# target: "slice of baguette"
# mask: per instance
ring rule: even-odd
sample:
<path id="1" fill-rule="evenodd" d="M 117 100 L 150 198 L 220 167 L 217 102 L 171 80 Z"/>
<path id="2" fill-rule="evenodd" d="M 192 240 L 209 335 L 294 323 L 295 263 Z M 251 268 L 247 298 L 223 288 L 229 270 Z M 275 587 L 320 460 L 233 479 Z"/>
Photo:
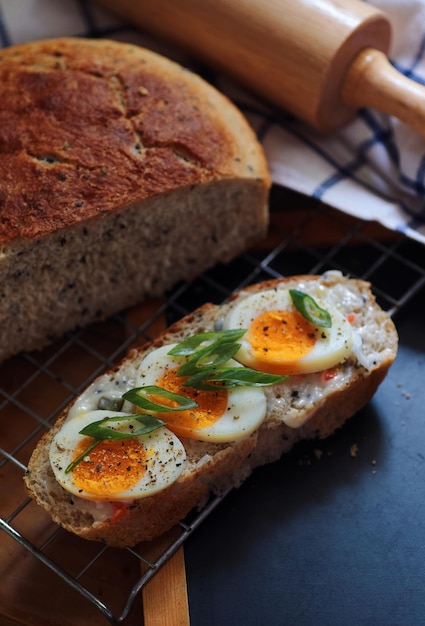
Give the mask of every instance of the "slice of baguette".
<path id="1" fill-rule="evenodd" d="M 0 51 L 0 263 L 0 325 L 2 329 L 0 361 L 19 351 L 41 348 L 65 332 L 106 317 L 149 296 L 157 296 L 181 280 L 189 281 L 218 262 L 228 262 L 265 234 L 268 220 L 267 202 L 270 179 L 263 151 L 246 119 L 228 99 L 196 75 L 173 62 L 143 48 L 113 41 L 65 38 L 16 45 Z"/>
<path id="2" fill-rule="evenodd" d="M 135 501 L 120 517 L 112 519 L 115 511 L 113 505 L 88 502 L 72 496 L 56 482 L 49 461 L 48 453 L 51 440 L 66 419 L 72 405 L 65 410 L 52 429 L 43 436 L 32 455 L 25 480 L 29 494 L 50 513 L 53 519 L 68 530 L 88 539 L 101 541 L 114 546 L 129 546 L 158 536 L 180 520 L 194 507 L 201 505 L 210 492 L 218 493 L 232 486 L 239 486 L 255 467 L 277 460 L 300 440 L 327 437 L 369 401 L 384 378 L 396 355 L 398 342 L 397 332 L 391 319 L 377 304 L 368 283 L 344 277 L 340 272 L 328 272 L 322 276 L 302 276 L 269 281 L 252 286 L 235 295 L 228 303 L 221 305 L 206 304 L 170 327 L 152 343 L 135 350 L 116 367 L 99 378 L 85 391 L 79 401 L 94 409 L 101 391 L 114 386 L 122 392 L 134 385 L 136 368 L 148 353 L 159 346 L 177 342 L 193 334 L 216 329 L 230 308 L 248 295 L 265 289 L 296 288 L 313 293 L 318 286 L 325 288 L 331 301 L 343 314 L 348 315 L 362 340 L 361 349 L 333 371 L 333 377 L 324 377 L 322 373 L 290 376 L 284 383 L 265 388 L 267 399 L 267 416 L 257 432 L 246 438 L 232 443 L 221 444 L 184 439 L 187 456 L 186 467 L 177 482 L 158 494 Z"/>

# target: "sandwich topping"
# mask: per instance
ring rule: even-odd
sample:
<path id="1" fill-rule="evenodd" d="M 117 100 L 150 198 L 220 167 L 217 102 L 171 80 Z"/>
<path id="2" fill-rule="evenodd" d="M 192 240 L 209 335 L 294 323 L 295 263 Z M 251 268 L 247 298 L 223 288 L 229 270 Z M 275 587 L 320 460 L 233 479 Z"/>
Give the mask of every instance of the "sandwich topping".
<path id="1" fill-rule="evenodd" d="M 252 434 L 260 427 L 267 414 L 267 388 L 282 384 L 290 376 L 332 371 L 333 376 L 323 377 L 324 384 L 334 379 L 336 368 L 354 353 L 360 342 L 350 320 L 332 301 L 326 301 L 326 290 L 317 291 L 320 300 L 304 290 L 276 288 L 258 292 L 236 300 L 223 321 L 221 330 L 193 335 L 178 343 L 163 346 L 150 352 L 140 364 L 133 380 L 120 385 L 120 399 L 115 393 L 95 407 L 84 398 L 76 402 L 67 419 L 52 441 L 49 458 L 56 480 L 67 490 L 82 498 L 94 501 L 125 502 L 154 494 L 175 482 L 183 472 L 186 453 L 182 440 L 190 438 L 214 443 L 232 442 Z"/>

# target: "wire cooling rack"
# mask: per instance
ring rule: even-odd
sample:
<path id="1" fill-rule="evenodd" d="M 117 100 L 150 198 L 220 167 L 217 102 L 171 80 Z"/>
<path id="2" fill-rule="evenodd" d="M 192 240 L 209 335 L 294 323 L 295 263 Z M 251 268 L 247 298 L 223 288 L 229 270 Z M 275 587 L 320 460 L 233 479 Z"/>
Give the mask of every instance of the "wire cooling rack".
<path id="1" fill-rule="evenodd" d="M 317 273 L 332 269 L 369 280 L 380 304 L 394 316 L 425 285 L 425 256 L 421 245 L 370 222 L 359 221 L 286 190 L 273 189 L 271 203 L 272 209 L 270 233 L 264 242 L 224 267 L 219 266 L 201 276 L 194 283 L 178 285 L 162 299 L 148 302 L 91 327 L 71 334 L 42 352 L 20 355 L 0 367 L 0 492 L 0 577 L 2 584 L 0 595 L 0 617 L 5 614 L 27 625 L 28 615 L 42 615 L 42 607 L 49 601 L 49 612 L 62 616 L 60 623 L 66 625 L 63 617 L 71 611 L 76 615 L 81 604 L 85 620 L 78 623 L 130 624 L 143 586 L 179 548 L 223 499 L 213 498 L 201 512 L 195 512 L 180 524 L 166 549 L 155 555 L 149 546 L 118 550 L 82 540 L 60 529 L 25 495 L 22 479 L 30 453 L 43 431 L 50 426 L 58 412 L 96 376 L 117 362 L 131 347 L 151 338 L 162 328 L 207 301 L 220 303 L 241 287 L 260 280 L 292 274 Z M 90 609 L 96 621 L 89 621 Z"/>

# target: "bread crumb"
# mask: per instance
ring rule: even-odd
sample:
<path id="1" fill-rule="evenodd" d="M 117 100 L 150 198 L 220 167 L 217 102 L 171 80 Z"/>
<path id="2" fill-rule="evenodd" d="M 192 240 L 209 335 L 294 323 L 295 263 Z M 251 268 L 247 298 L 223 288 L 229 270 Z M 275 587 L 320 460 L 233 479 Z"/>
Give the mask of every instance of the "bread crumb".
<path id="1" fill-rule="evenodd" d="M 397 382 L 397 387 L 401 389 L 402 389 L 402 394 L 406 399 L 410 399 L 411 398 L 411 394 L 402 388 L 403 388 L 403 385 L 400 381 L 398 384 Z"/>
<path id="2" fill-rule="evenodd" d="M 149 94 L 149 90 L 146 87 L 140 86 L 138 89 L 139 94 L 144 96 Z"/>
<path id="3" fill-rule="evenodd" d="M 358 450 L 358 446 L 357 444 L 353 444 L 350 448 L 350 455 L 353 459 L 354 458 L 357 456 Z"/>
<path id="4" fill-rule="evenodd" d="M 298 461 L 298 466 L 300 467 L 311 466 L 312 462 L 312 461 L 308 454 L 306 454 L 302 456 L 304 457 L 299 458 Z"/>

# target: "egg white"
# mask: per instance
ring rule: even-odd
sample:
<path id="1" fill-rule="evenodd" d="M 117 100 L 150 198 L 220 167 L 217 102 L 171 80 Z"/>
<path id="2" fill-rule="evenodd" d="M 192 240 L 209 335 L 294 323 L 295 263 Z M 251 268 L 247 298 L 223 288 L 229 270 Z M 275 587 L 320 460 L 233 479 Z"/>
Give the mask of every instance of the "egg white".
<path id="1" fill-rule="evenodd" d="M 260 426 L 266 415 L 267 405 L 266 396 L 261 388 L 242 386 L 228 389 L 228 401 L 226 410 L 216 422 L 207 427 L 191 430 L 190 436 L 198 440 L 224 443 L 237 440 L 250 435 Z M 172 356 L 167 353 L 177 344 L 170 344 L 159 348 L 149 354 L 142 362 L 138 374 L 138 386 L 155 385 L 167 369 L 173 369 L 184 362 L 185 358 Z M 241 365 L 232 359 L 225 366 L 232 367 L 237 367 Z M 161 419 L 166 420 L 166 415 L 162 415 Z"/>
<path id="2" fill-rule="evenodd" d="M 65 474 L 65 470 L 72 461 L 75 449 L 78 444 L 85 436 L 78 432 L 89 424 L 107 417 L 127 416 L 126 413 L 101 410 L 95 410 L 80 415 L 65 422 L 52 441 L 49 454 L 52 468 L 56 478 L 63 488 L 75 495 L 84 499 L 103 501 L 127 501 L 152 495 L 164 489 L 177 480 L 183 470 L 186 453 L 181 441 L 170 431 L 164 427 L 138 438 L 144 447 L 150 451 L 148 467 L 138 483 L 121 492 L 103 496 L 94 495 L 86 491 L 82 491 L 74 482 L 72 472 Z M 114 428 L 119 429 L 121 423 L 116 421 Z M 134 421 L 135 428 L 140 428 L 140 423 Z"/>
<path id="3" fill-rule="evenodd" d="M 314 296 L 318 304 L 330 313 L 332 320 L 332 326 L 328 328 L 319 327 L 312 324 L 312 330 L 315 336 L 315 343 L 311 351 L 303 357 L 292 361 L 286 359 L 283 355 L 282 359 L 270 361 L 273 366 L 270 371 L 277 372 L 276 367 L 282 366 L 288 370 L 283 373 L 293 374 L 318 372 L 333 367 L 347 359 L 352 352 L 354 341 L 354 334 L 351 325 L 335 306 L 326 300 L 325 290 L 320 296 L 320 300 Z M 259 292 L 237 302 L 223 321 L 223 329 L 248 329 L 253 321 L 262 313 L 273 310 L 290 311 L 295 310 L 291 297 L 287 289 L 279 289 Z M 240 341 L 242 346 L 234 358 L 245 365 L 256 369 L 256 358 L 250 343 L 245 335 Z"/>

